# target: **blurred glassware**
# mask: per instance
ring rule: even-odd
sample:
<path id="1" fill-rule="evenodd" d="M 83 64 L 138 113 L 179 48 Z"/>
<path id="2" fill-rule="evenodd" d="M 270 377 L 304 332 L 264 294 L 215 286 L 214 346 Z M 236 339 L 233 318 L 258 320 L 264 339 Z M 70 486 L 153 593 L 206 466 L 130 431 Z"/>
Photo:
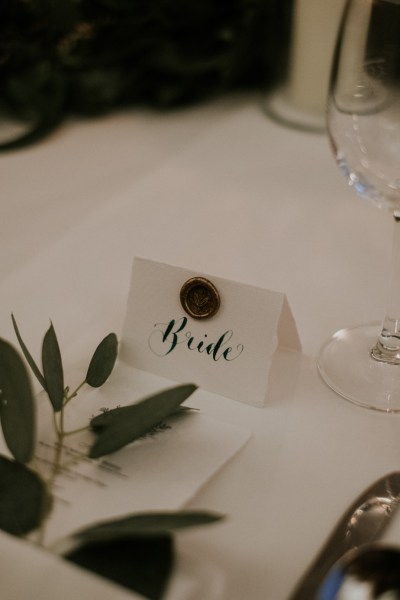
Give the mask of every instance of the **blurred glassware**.
<path id="1" fill-rule="evenodd" d="M 339 38 L 332 73 L 327 114 L 327 124 L 332 150 L 340 170 L 357 193 L 377 207 L 386 209 L 392 214 L 394 227 L 391 278 L 386 313 L 381 323 L 373 323 L 340 330 L 325 343 L 318 358 L 318 368 L 323 379 L 331 388 L 343 397 L 358 405 L 387 412 L 400 412 L 400 179 L 399 175 L 400 155 L 400 0 L 348 0 Z"/>
<path id="2" fill-rule="evenodd" d="M 362 547 L 346 554 L 331 570 L 322 585 L 314 600 L 400 600 L 400 552 L 399 548 L 386 545 L 375 545 Z"/>
<path id="3" fill-rule="evenodd" d="M 309 131 L 321 132 L 325 130 L 325 121 L 324 116 L 332 58 L 339 25 L 343 11 L 345 0 L 294 0 L 292 10 L 291 34 L 287 54 L 287 64 L 279 84 L 273 92 L 269 92 L 264 99 L 264 110 L 273 119 L 287 126 Z"/>

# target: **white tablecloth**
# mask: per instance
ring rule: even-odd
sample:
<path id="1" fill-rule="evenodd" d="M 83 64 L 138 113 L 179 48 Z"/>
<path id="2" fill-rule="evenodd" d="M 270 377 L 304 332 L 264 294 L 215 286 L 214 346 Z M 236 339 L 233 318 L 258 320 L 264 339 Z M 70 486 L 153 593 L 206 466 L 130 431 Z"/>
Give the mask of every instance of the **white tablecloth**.
<path id="1" fill-rule="evenodd" d="M 315 357 L 323 340 L 337 329 L 383 317 L 393 224 L 389 215 L 360 201 L 342 178 L 335 165 L 326 136 L 289 130 L 272 122 L 263 114 L 258 97 L 239 96 L 164 115 L 137 110 L 86 121 L 69 121 L 42 143 L 0 157 L 1 204 L 0 237 L 0 336 L 14 341 L 9 313 L 14 312 L 29 346 L 37 349 L 51 317 L 63 348 L 72 348 L 82 333 L 93 333 L 93 339 L 122 327 L 133 255 L 147 257 L 286 293 L 295 318 L 303 347 L 303 354 L 279 351 L 274 360 L 266 408 L 261 409 L 199 392 L 197 403 L 203 411 L 222 420 L 245 426 L 253 432 L 252 440 L 197 496 L 190 507 L 216 510 L 229 515 L 224 524 L 180 535 L 180 550 L 214 562 L 226 577 L 225 593 L 228 600 L 284 600 L 346 506 L 367 484 L 400 465 L 400 417 L 370 412 L 343 401 L 324 385 L 316 372 Z M 389 536 L 400 542 L 399 523 L 395 522 Z M 9 538 L 0 535 L 2 554 L 9 548 Z"/>

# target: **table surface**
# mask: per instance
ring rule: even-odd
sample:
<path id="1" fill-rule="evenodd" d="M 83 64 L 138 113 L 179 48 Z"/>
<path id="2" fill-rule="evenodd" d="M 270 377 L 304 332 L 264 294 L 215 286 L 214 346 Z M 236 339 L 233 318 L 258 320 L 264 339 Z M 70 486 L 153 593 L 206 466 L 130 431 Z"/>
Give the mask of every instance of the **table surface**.
<path id="1" fill-rule="evenodd" d="M 390 258 L 392 225 L 390 215 L 360 201 L 341 176 L 333 160 L 326 134 L 305 133 L 282 127 L 265 117 L 259 96 L 236 95 L 164 115 L 146 110 L 127 111 L 91 120 L 70 120 L 37 145 L 1 156 L 0 285 L 1 297 L 0 336 L 14 341 L 9 315 L 13 310 L 30 345 L 36 345 L 52 318 L 64 348 L 73 347 L 83 330 L 97 336 L 111 330 L 120 331 L 124 317 L 132 260 L 136 255 L 286 293 L 301 337 L 303 353 L 278 350 L 273 362 L 266 406 L 262 409 L 199 392 L 197 402 L 205 413 L 252 430 L 252 439 L 195 497 L 189 507 L 216 510 L 229 516 L 222 525 L 184 533 L 177 542 L 181 552 L 210 559 L 225 576 L 225 596 L 231 600 L 284 600 L 347 505 L 376 478 L 400 466 L 400 416 L 377 413 L 353 406 L 328 389 L 316 373 L 315 358 L 324 339 L 341 327 L 381 319 L 384 309 Z M 400 541 L 397 519 L 387 537 Z M 0 544 L 5 549 L 10 542 L 3 534 Z"/>

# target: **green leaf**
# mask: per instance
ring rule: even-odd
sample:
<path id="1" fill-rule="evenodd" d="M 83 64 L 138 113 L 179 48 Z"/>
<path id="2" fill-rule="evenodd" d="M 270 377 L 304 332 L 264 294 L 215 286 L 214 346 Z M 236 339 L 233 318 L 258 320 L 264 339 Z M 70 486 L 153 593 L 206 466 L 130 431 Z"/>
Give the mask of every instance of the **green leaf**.
<path id="1" fill-rule="evenodd" d="M 98 346 L 90 362 L 85 381 L 91 386 L 96 388 L 103 385 L 110 375 L 114 367 L 117 356 L 118 348 L 118 340 L 114 332 L 107 335 Z"/>
<path id="2" fill-rule="evenodd" d="M 119 407 L 115 409 L 108 410 L 98 415 L 91 420 L 90 426 L 92 430 L 96 433 L 100 433 L 103 429 L 114 422 L 118 417 L 119 413 L 121 413 L 121 419 L 125 413 L 125 408 L 132 408 L 130 407 Z M 167 416 L 174 416 L 178 417 L 188 413 L 189 412 L 197 411 L 199 409 L 195 409 L 189 406 L 179 406 Z M 155 426 L 159 425 L 157 422 Z"/>
<path id="3" fill-rule="evenodd" d="M 158 536 L 171 533 L 176 530 L 215 523 L 222 520 L 224 516 L 219 514 L 206 511 L 182 511 L 172 512 L 158 512 L 138 513 L 114 520 L 109 520 L 76 532 L 73 536 L 85 542 L 100 543 L 123 538 L 146 537 Z"/>
<path id="4" fill-rule="evenodd" d="M 118 540 L 102 544 L 86 544 L 63 557 L 68 560 L 99 575 L 115 582 L 151 600 L 161 600 L 164 596 L 169 578 L 173 569 L 174 559 L 174 548 L 172 536 L 167 536 L 139 538 Z"/>
<path id="5" fill-rule="evenodd" d="M 30 353 L 27 348 L 21 336 L 15 319 L 13 313 L 11 316 L 15 333 L 22 351 L 32 371 L 42 387 L 46 390 L 46 383 L 44 378 L 41 372 Z"/>
<path id="6" fill-rule="evenodd" d="M 44 338 L 42 348 L 42 357 L 43 371 L 46 384 L 46 390 L 55 412 L 60 411 L 62 407 L 64 398 L 64 379 L 62 361 L 59 346 L 53 325 L 51 324 Z"/>
<path id="7" fill-rule="evenodd" d="M 91 427 L 98 436 L 89 453 L 89 458 L 97 458 L 112 453 L 137 439 L 174 412 L 198 387 L 192 384 L 184 384 L 166 390 L 144 399 L 136 404 L 111 410 L 98 416 L 91 420 Z"/>
<path id="8" fill-rule="evenodd" d="M 46 486 L 36 473 L 27 468 L 22 464 L 0 455 L 0 529 L 12 534 L 20 536 L 25 534 L 35 529 L 40 525 L 48 500 Z"/>
<path id="9" fill-rule="evenodd" d="M 172 532 L 183 528 L 209 524 L 219 521 L 224 517 L 211 512 L 195 511 L 182 511 L 178 512 L 162 512 L 139 513 L 114 520 L 103 522 L 75 533 L 73 537 L 79 546 L 65 555 L 67 559 L 102 576 L 110 579 L 153 600 L 160 600 L 165 592 L 165 588 L 173 566 L 174 552 Z"/>
<path id="10" fill-rule="evenodd" d="M 7 445 L 14 458 L 22 463 L 29 462 L 33 455 L 36 429 L 34 399 L 30 381 L 27 370 L 22 359 L 12 345 L 0 338 L 0 416 L 4 438 Z"/>

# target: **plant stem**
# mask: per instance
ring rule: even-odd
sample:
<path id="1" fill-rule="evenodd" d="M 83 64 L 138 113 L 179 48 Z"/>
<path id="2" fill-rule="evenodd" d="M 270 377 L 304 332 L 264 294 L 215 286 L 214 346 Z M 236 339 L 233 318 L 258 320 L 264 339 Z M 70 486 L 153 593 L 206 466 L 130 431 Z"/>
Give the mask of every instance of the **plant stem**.
<path id="1" fill-rule="evenodd" d="M 57 420 L 57 413 L 53 412 L 53 420 L 56 437 L 54 458 L 50 475 L 46 482 L 47 492 L 50 498 L 52 496 L 52 492 L 56 479 L 66 466 L 66 464 L 62 464 L 65 437 L 87 430 L 88 430 L 88 426 L 69 431 L 65 431 L 65 407 L 71 400 L 77 396 L 78 392 L 85 383 L 84 380 L 70 395 L 68 389 L 66 387 L 63 405 L 59 413 L 59 417 Z M 44 546 L 45 531 L 46 527 L 48 512 L 44 510 L 38 537 L 38 543 L 40 546 Z M 86 455 L 81 455 L 80 460 Z M 75 462 L 76 458 L 72 461 Z"/>
<path id="2" fill-rule="evenodd" d="M 53 413 L 54 426 L 56 435 L 55 450 L 55 454 L 51 472 L 49 479 L 46 482 L 46 486 L 49 497 L 52 497 L 52 490 L 57 477 L 61 470 L 61 463 L 63 447 L 63 442 L 65 434 L 64 431 L 64 407 L 61 409 L 59 423 L 57 423 L 56 413 Z M 47 511 L 44 510 L 41 521 L 37 544 L 44 547 L 44 542 L 47 519 Z"/>
<path id="3" fill-rule="evenodd" d="M 72 399 L 76 397 L 79 391 L 83 386 L 86 382 L 86 380 L 85 380 L 81 382 L 74 391 L 70 394 L 66 394 L 64 400 L 63 406 L 66 406 Z"/>
<path id="4" fill-rule="evenodd" d="M 57 436 L 55 457 L 53 463 L 52 472 L 48 484 L 50 491 L 54 484 L 55 480 L 61 469 L 61 463 L 63 448 L 63 444 L 65 435 L 64 428 L 64 407 L 61 408 L 60 415 L 60 419 L 58 427 L 56 427 L 56 434 Z"/>
<path id="5" fill-rule="evenodd" d="M 80 433 L 84 431 L 88 431 L 89 430 L 89 426 L 83 426 L 85 427 L 78 428 L 74 430 L 66 431 L 64 431 L 64 437 L 74 435 Z"/>

